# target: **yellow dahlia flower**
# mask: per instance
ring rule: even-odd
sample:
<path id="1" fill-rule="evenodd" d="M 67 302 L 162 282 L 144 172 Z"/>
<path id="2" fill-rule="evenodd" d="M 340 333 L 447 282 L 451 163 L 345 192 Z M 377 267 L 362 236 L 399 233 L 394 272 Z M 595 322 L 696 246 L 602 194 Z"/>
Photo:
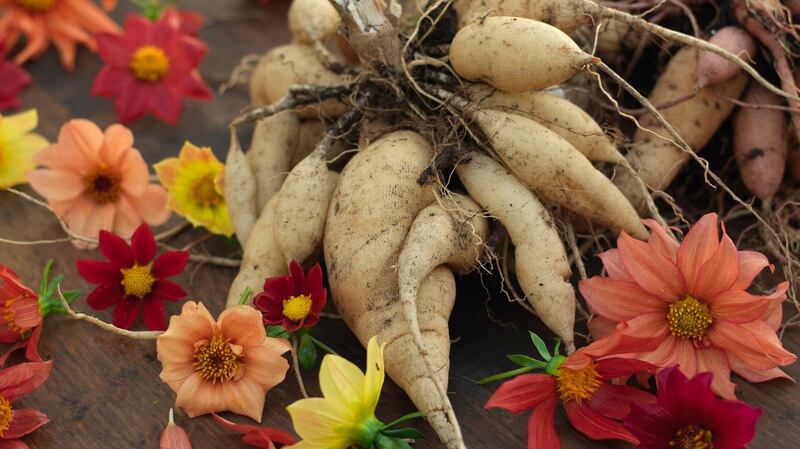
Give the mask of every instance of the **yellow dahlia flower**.
<path id="1" fill-rule="evenodd" d="M 168 191 L 169 198 L 167 207 L 184 217 L 195 226 L 202 226 L 212 233 L 229 236 L 233 235 L 233 225 L 226 206 L 223 193 L 223 184 L 224 166 L 214 155 L 209 147 L 198 147 L 186 141 L 178 157 L 165 159 L 154 166 L 161 183 Z"/>
<path id="2" fill-rule="evenodd" d="M 4 117 L 0 114 L 0 188 L 6 188 L 27 182 L 27 174 L 35 168 L 33 160 L 34 155 L 50 144 L 43 136 L 30 132 L 38 126 L 38 114 L 34 108 L 25 112 Z"/>
<path id="3" fill-rule="evenodd" d="M 320 369 L 320 387 L 324 397 L 304 399 L 295 402 L 287 407 L 292 419 L 295 431 L 302 438 L 300 442 L 286 449 L 345 449 L 353 445 L 369 448 L 377 438 L 384 426 L 374 415 L 385 377 L 383 350 L 385 345 L 379 345 L 374 336 L 368 343 L 366 375 L 354 364 L 339 356 L 326 354 Z"/>

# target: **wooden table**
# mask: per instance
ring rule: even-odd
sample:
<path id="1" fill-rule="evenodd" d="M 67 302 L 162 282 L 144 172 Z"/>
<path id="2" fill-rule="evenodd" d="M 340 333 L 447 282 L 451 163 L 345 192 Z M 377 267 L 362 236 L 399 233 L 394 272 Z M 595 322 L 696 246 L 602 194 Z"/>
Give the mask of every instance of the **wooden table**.
<path id="1" fill-rule="evenodd" d="M 51 378 L 41 389 L 21 401 L 22 405 L 37 408 L 48 414 L 52 422 L 26 439 L 32 448 L 95 449 L 155 448 L 175 396 L 158 378 L 161 367 L 156 358 L 154 341 L 129 341 L 84 323 L 58 316 L 47 320 L 41 352 L 56 363 Z M 459 281 L 460 293 L 451 322 L 452 362 L 449 391 L 470 448 L 525 448 L 527 417 L 482 409 L 494 387 L 478 386 L 474 380 L 511 368 L 504 354 L 532 352 L 526 332 L 530 328 L 546 336 L 540 323 L 500 295 L 496 279 L 484 279 L 485 289 L 475 274 Z M 214 88 L 220 84 L 244 55 L 264 51 L 289 39 L 285 23 L 286 1 L 278 0 L 264 10 L 245 0 L 196 0 L 184 3 L 208 16 L 209 24 L 200 33 L 212 49 L 200 71 Z M 93 55 L 82 49 L 74 73 L 63 71 L 53 50 L 27 66 L 37 84 L 23 93 L 24 106 L 39 108 L 41 133 L 54 140 L 60 125 L 69 118 L 87 117 L 106 127 L 116 121 L 111 101 L 89 96 L 90 87 L 101 62 Z M 228 145 L 227 122 L 248 103 L 247 88 L 241 86 L 209 102 L 189 102 L 178 126 L 172 127 L 148 117 L 132 125 L 137 147 L 150 164 L 177 153 L 184 140 L 212 147 L 221 159 Z M 751 447 L 759 449 L 799 447 L 800 391 L 787 381 L 775 381 L 755 387 L 739 379 L 740 398 L 764 408 L 757 440 Z M 0 262 L 14 268 L 28 285 L 37 286 L 42 267 L 49 258 L 56 259 L 56 271 L 67 275 L 66 288 L 91 289 L 76 273 L 75 260 L 100 256 L 98 252 L 82 252 L 67 244 L 44 246 L 0 246 Z M 59 226 L 50 214 L 7 193 L 0 193 L 0 236 L 27 240 L 61 237 Z M 186 287 L 191 299 L 202 300 L 216 315 L 221 309 L 235 270 L 194 264 L 178 280 Z M 196 449 L 245 447 L 238 438 L 206 417 L 191 420 L 178 411 L 176 421 L 188 431 Z M 341 321 L 323 318 L 316 336 L 353 361 L 363 366 L 364 351 Z M 286 381 L 269 394 L 264 425 L 292 427 L 284 407 L 302 396 L 290 372 Z M 412 404 L 396 386 L 387 381 L 378 411 L 378 417 L 388 421 L 413 410 Z M 628 447 L 623 444 L 593 443 L 571 430 L 562 412 L 556 419 L 564 449 Z M 216 254 L 237 255 L 238 248 L 220 238 L 206 246 Z M 419 424 L 430 438 L 415 445 L 419 448 L 441 448 L 430 427 Z M 792 331 L 785 336 L 787 348 L 800 352 L 798 332 Z M 310 394 L 319 394 L 315 371 L 304 374 Z M 113 16 L 120 21 L 131 8 L 126 1 Z M 181 237 L 175 244 L 183 244 L 203 234 L 197 231 Z M 800 376 L 800 367 L 792 366 L 787 371 L 795 377 Z M 75 308 L 91 312 L 82 298 Z M 170 312 L 177 313 L 180 305 L 171 303 Z M 99 313 L 102 318 L 110 321 L 110 313 Z"/>

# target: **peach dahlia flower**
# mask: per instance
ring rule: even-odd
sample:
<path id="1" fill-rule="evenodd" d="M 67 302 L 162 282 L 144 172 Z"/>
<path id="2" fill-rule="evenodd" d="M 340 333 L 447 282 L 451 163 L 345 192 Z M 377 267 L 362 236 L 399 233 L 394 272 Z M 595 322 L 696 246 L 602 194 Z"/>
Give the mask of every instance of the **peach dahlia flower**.
<path id="1" fill-rule="evenodd" d="M 215 412 L 229 411 L 249 417 L 260 423 L 266 396 L 269 390 L 283 381 L 289 366 L 287 361 L 281 355 L 291 348 L 286 340 L 267 337 L 261 319 L 261 313 L 248 306 L 238 306 L 225 310 L 216 322 L 202 303 L 186 302 L 180 315 L 171 317 L 167 331 L 157 338 L 157 352 L 163 368 L 159 378 L 177 393 L 176 406 L 182 408 L 192 417 Z"/>
<path id="2" fill-rule="evenodd" d="M 648 242 L 639 241 L 622 232 L 618 240 L 618 248 L 604 252 L 600 256 L 608 273 L 607 277 L 596 276 L 579 283 L 580 291 L 597 316 L 589 324 L 594 337 L 603 337 L 586 349 L 595 356 L 621 354 L 648 362 L 663 369 L 676 365 L 690 378 L 701 372 L 712 372 L 714 376 L 712 387 L 717 394 L 729 399 L 735 398 L 734 385 L 730 380 L 731 370 L 748 380 L 756 382 L 787 376 L 778 368 L 796 362 L 796 356 L 784 349 L 776 334 L 781 317 L 781 305 L 789 283 L 783 282 L 772 295 L 760 296 L 746 292 L 753 280 L 770 263 L 762 253 L 738 250 L 724 229 L 720 240 L 717 214 L 706 214 L 695 224 L 680 243 L 653 220 L 644 221 L 653 230 Z"/>
<path id="3" fill-rule="evenodd" d="M 143 221 L 151 225 L 163 224 L 169 217 L 170 213 L 166 208 L 167 196 L 165 189 L 159 185 L 149 183 L 148 167 L 138 150 L 133 147 L 133 136 L 129 129 L 121 125 L 112 125 L 104 132 L 91 121 L 76 119 L 68 122 L 61 128 L 57 142 L 37 154 L 33 161 L 44 167 L 29 173 L 29 182 L 38 193 L 47 199 L 49 205 L 67 224 L 70 229 L 77 234 L 89 238 L 97 238 L 101 230 L 107 230 L 127 239 Z M 75 246 L 86 247 L 85 243 L 77 242 Z"/>

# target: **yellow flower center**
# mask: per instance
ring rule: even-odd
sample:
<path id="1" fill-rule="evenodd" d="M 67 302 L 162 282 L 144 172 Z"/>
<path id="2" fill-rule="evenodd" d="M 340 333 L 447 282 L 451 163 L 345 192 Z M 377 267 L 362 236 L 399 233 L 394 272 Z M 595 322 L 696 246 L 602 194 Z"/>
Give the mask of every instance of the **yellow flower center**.
<path id="1" fill-rule="evenodd" d="M 140 80 L 151 82 L 156 82 L 163 78 L 168 72 L 170 68 L 170 62 L 168 57 L 164 50 L 158 47 L 149 45 L 138 48 L 133 54 L 130 61 L 129 66 L 135 77 Z"/>
<path id="2" fill-rule="evenodd" d="M 55 0 L 16 0 L 16 3 L 20 6 L 33 12 L 43 12 L 48 10 L 52 8 L 55 4 Z"/>
<path id="3" fill-rule="evenodd" d="M 559 371 L 557 388 L 561 398 L 564 401 L 579 401 L 590 398 L 594 392 L 598 390 L 601 384 L 601 378 L 597 372 L 594 364 L 591 363 L 584 368 L 577 370 L 561 367 Z"/>
<path id="4" fill-rule="evenodd" d="M 202 379 L 213 383 L 220 382 L 226 382 L 234 377 L 241 365 L 240 360 L 241 354 L 237 354 L 232 347 L 228 340 L 220 336 L 214 336 L 211 341 L 199 346 L 194 352 L 195 370 L 200 373 Z"/>
<path id="5" fill-rule="evenodd" d="M 208 174 L 199 180 L 194 187 L 194 193 L 198 202 L 204 205 L 216 205 L 223 201 L 223 196 L 219 194 L 216 188 L 213 174 Z"/>
<path id="6" fill-rule="evenodd" d="M 713 322 L 713 318 L 706 305 L 691 296 L 688 295 L 680 301 L 670 304 L 667 318 L 670 331 L 673 336 L 685 339 L 701 340 L 705 335 L 705 331 Z"/>
<path id="7" fill-rule="evenodd" d="M 152 287 L 156 279 L 152 276 L 150 265 L 139 266 L 141 265 L 134 265 L 133 267 L 125 269 L 126 268 L 121 269 L 123 276 L 121 283 L 123 285 L 126 295 L 137 297 L 141 299 L 151 292 Z"/>
<path id="8" fill-rule="evenodd" d="M 299 296 L 293 296 L 283 301 L 283 307 L 282 312 L 285 317 L 294 322 L 299 322 L 307 317 L 311 310 L 313 302 L 309 296 L 305 295 L 301 295 Z"/>
<path id="9" fill-rule="evenodd" d="M 91 175 L 86 178 L 87 190 L 90 197 L 98 204 L 104 204 L 116 201 L 119 196 L 120 190 L 120 184 L 118 174 L 109 170 L 104 168 L 100 168 Z"/>
<path id="10" fill-rule="evenodd" d="M 670 442 L 668 447 L 671 449 L 713 449 L 713 436 L 711 432 L 693 425 L 689 425 L 678 431 Z"/>
<path id="11" fill-rule="evenodd" d="M 8 429 L 13 416 L 12 403 L 4 397 L 0 396 L 0 439 Z"/>

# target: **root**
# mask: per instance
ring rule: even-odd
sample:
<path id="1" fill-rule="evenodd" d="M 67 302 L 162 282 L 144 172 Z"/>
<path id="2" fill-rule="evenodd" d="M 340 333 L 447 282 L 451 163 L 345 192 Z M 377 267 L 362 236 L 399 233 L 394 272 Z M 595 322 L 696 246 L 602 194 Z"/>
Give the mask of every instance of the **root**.
<path id="1" fill-rule="evenodd" d="M 320 103 L 324 100 L 343 96 L 349 94 L 352 90 L 353 86 L 330 86 L 324 87 L 308 85 L 295 85 L 289 87 L 288 93 L 279 101 L 271 105 L 255 106 L 247 109 L 231 122 L 229 126 L 234 128 L 238 125 L 251 122 L 268 117 L 283 111 L 293 109 L 300 106 Z"/>
<path id="2" fill-rule="evenodd" d="M 220 84 L 218 88 L 218 94 L 223 95 L 230 89 L 236 86 L 241 82 L 246 82 L 249 78 L 252 72 L 257 65 L 262 55 L 258 54 L 247 54 L 241 58 L 239 64 L 233 68 L 227 80 Z"/>

